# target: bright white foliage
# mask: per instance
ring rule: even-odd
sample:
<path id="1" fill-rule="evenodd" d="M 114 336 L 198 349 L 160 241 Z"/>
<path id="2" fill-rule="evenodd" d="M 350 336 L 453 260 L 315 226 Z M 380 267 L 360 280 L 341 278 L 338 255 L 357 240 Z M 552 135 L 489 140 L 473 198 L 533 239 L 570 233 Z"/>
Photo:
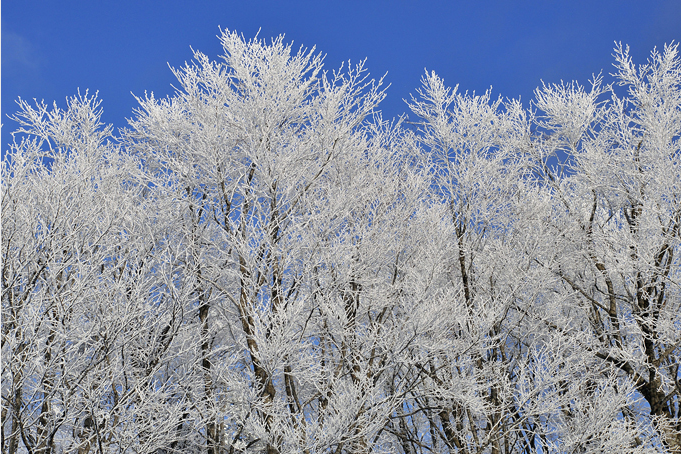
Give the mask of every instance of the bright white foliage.
<path id="1" fill-rule="evenodd" d="M 68 100 L 67 110 L 20 102 L 19 129 L 2 166 L 2 452 L 269 453 L 626 453 L 681 452 L 681 266 L 681 63 L 675 45 L 653 53 L 647 65 L 634 66 L 626 48 L 616 47 L 616 87 L 596 77 L 588 90 L 577 83 L 542 86 L 530 111 L 517 102 L 450 90 L 437 75 L 427 73 L 409 106 L 418 123 L 384 122 L 376 108 L 385 95 L 380 83 L 369 79 L 363 62 L 328 73 L 319 54 L 301 48 L 297 53 L 280 37 L 268 43 L 226 31 L 222 33 L 223 61 L 215 62 L 197 51 L 194 62 L 176 70 L 177 92 L 167 99 L 143 98 L 129 127 L 116 136 L 100 123 L 99 101 L 86 93 Z"/>

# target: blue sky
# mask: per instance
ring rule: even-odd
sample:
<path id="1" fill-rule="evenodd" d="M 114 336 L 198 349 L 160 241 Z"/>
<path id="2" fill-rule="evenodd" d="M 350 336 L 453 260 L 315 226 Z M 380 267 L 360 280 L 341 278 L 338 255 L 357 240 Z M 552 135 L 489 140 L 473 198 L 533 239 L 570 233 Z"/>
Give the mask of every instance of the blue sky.
<path id="1" fill-rule="evenodd" d="M 492 86 L 494 95 L 516 98 L 520 96 L 526 105 L 541 80 L 549 83 L 574 80 L 586 83 L 592 73 L 612 72 L 612 48 L 615 40 L 630 45 L 634 59 L 644 63 L 653 47 L 681 39 L 681 0 L 617 1 L 426 1 L 321 1 L 210 0 L 200 1 L 57 1 L 7 0 L 2 2 L 2 151 L 4 156 L 15 123 L 5 116 L 16 111 L 16 97 L 42 100 L 64 106 L 66 97 L 88 89 L 99 92 L 106 122 L 123 128 L 137 105 L 131 93 L 139 95 L 152 90 L 158 98 L 172 93 L 173 76 L 167 64 L 176 67 L 193 58 L 190 46 L 216 59 L 221 54 L 218 26 L 243 33 L 246 38 L 254 37 L 260 28 L 261 39 L 283 34 L 296 45 L 313 46 L 326 55 L 326 69 L 338 68 L 343 61 L 367 58 L 367 67 L 376 79 L 387 72 L 388 97 L 381 105 L 385 118 L 399 115 L 407 109 L 403 101 L 418 87 L 425 68 L 437 72 L 449 86 L 460 85 L 460 90 L 481 92 Z"/>

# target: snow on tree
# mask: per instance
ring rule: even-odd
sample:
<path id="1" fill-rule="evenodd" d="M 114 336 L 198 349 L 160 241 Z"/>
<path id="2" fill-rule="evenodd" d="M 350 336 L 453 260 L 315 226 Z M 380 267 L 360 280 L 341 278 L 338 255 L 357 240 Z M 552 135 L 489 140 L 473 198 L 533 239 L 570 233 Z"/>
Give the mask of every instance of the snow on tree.
<path id="1" fill-rule="evenodd" d="M 676 44 L 654 52 L 646 65 L 635 67 L 626 48 L 616 47 L 616 81 L 626 92 L 595 77 L 589 90 L 576 83 L 542 86 L 529 110 L 516 101 L 450 90 L 437 75 L 427 73 L 409 105 L 416 119 L 383 121 L 377 107 L 385 95 L 381 81 L 370 80 L 363 62 L 327 73 L 320 54 L 302 48 L 296 51 L 280 37 L 268 43 L 226 31 L 220 37 L 225 52 L 219 63 L 196 51 L 193 62 L 173 71 L 179 82 L 174 96 L 141 98 L 134 119 L 117 135 L 100 121 L 99 101 L 88 93 L 69 99 L 65 110 L 20 102 L 19 126 L 2 169 L 2 450 L 9 453 L 104 452 L 424 453 L 681 452 L 681 270 L 679 266 L 681 207 L 681 69 Z"/>

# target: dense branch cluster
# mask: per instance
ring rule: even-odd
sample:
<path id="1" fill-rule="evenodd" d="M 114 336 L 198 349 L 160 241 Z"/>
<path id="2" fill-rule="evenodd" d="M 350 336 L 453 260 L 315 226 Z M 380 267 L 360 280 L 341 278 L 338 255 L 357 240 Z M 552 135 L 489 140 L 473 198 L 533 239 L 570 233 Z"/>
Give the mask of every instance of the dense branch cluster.
<path id="1" fill-rule="evenodd" d="M 517 101 L 449 89 L 437 75 L 427 73 L 411 102 L 412 120 L 384 121 L 376 109 L 385 94 L 380 81 L 369 80 L 363 63 L 327 73 L 320 55 L 303 49 L 296 53 L 281 37 L 268 43 L 226 31 L 220 36 L 225 53 L 218 63 L 197 52 L 194 62 L 175 70 L 179 89 L 169 98 L 142 97 L 129 127 L 117 133 L 100 123 L 99 101 L 86 93 L 70 99 L 65 110 L 20 102 L 19 126 L 2 166 L 2 453 L 330 453 L 490 453 L 681 453 L 681 61 L 676 44 L 652 53 L 646 65 L 634 65 L 626 48 L 616 47 L 612 85 L 597 76 L 587 87 L 574 83 L 539 87 L 529 110 Z"/>

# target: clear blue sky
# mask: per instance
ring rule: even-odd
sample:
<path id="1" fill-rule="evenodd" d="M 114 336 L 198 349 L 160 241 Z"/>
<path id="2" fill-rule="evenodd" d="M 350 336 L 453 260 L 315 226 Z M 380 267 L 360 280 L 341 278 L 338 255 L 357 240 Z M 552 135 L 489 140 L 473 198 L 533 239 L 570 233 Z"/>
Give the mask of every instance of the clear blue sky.
<path id="1" fill-rule="evenodd" d="M 152 90 L 158 98 L 172 93 L 173 77 L 167 64 L 177 67 L 193 57 L 190 46 L 216 59 L 221 52 L 218 26 L 237 31 L 251 39 L 260 28 L 260 37 L 267 38 L 283 34 L 297 46 L 315 47 L 326 55 L 326 69 L 336 69 L 342 61 L 368 58 L 367 66 L 375 78 L 387 72 L 388 98 L 380 105 L 385 117 L 397 116 L 406 110 L 403 100 L 418 87 L 425 68 L 436 71 L 450 87 L 459 84 L 462 91 L 483 91 L 492 86 L 494 94 L 528 100 L 541 81 L 578 80 L 585 84 L 593 72 L 611 73 L 613 41 L 630 44 L 635 60 L 644 63 L 653 47 L 681 39 L 681 0 L 615 1 L 550 0 L 536 1 L 327 1 L 273 1 L 255 0 L 137 1 L 6 0 L 2 2 L 2 155 L 15 124 L 5 116 L 16 111 L 16 97 L 58 102 L 63 108 L 65 98 L 85 89 L 99 90 L 106 122 L 122 128 L 136 106 L 132 93 L 139 95 Z"/>

